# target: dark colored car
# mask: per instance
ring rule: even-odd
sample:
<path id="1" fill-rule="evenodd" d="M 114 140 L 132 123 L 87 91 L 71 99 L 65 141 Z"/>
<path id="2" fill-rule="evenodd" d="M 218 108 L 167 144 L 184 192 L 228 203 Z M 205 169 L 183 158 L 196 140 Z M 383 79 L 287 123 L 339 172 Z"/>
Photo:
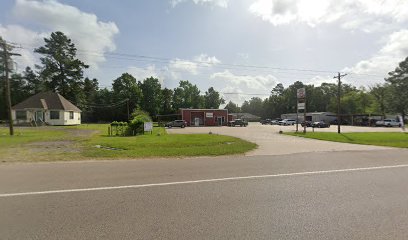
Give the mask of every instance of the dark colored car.
<path id="1" fill-rule="evenodd" d="M 246 120 L 242 119 L 236 119 L 233 121 L 231 121 L 227 124 L 232 127 L 238 126 L 245 127 L 249 124 L 248 123 Z"/>
<path id="2" fill-rule="evenodd" d="M 303 127 L 307 126 L 305 127 L 312 127 L 312 122 L 310 121 L 303 121 L 302 123 L 301 121 L 301 126 Z"/>
<path id="3" fill-rule="evenodd" d="M 340 120 L 340 125 L 349 125 L 349 122 L 347 120 L 343 119 Z M 330 124 L 335 125 L 337 125 L 337 119 L 334 119 L 334 120 L 330 122 Z"/>
<path id="4" fill-rule="evenodd" d="M 183 127 L 187 126 L 187 122 L 183 120 L 176 120 L 169 122 L 165 124 L 165 127 L 171 128 L 174 127 L 178 127 L 185 128 Z"/>
<path id="5" fill-rule="evenodd" d="M 271 119 L 263 119 L 265 120 L 261 120 L 260 123 L 263 125 L 267 124 L 271 124 Z"/>
<path id="6" fill-rule="evenodd" d="M 330 126 L 331 125 L 323 121 L 318 121 L 320 122 L 314 122 L 312 123 L 312 127 L 317 128 L 329 128 Z"/>

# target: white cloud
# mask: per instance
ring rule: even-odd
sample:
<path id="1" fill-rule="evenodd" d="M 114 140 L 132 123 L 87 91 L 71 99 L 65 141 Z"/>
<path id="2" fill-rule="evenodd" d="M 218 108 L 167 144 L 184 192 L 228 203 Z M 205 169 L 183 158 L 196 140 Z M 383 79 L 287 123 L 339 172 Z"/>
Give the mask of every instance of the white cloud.
<path id="1" fill-rule="evenodd" d="M 306 85 L 310 85 L 319 86 L 323 83 L 335 83 L 337 82 L 336 79 L 333 78 L 333 76 L 315 76 L 310 79 L 310 80 L 305 82 Z"/>
<path id="2" fill-rule="evenodd" d="M 192 61 L 184 60 L 176 58 L 176 59 L 170 61 L 168 68 L 169 68 L 169 71 L 176 72 L 185 72 L 195 75 L 199 74 L 198 73 L 197 68 L 197 63 Z"/>
<path id="3" fill-rule="evenodd" d="M 43 42 L 43 38 L 49 35 L 44 33 L 39 33 L 29 30 L 18 25 L 14 25 L 2 26 L 0 23 L 0 34 L 7 42 L 17 43 L 17 47 L 21 45 L 22 48 L 16 48 L 12 51 L 21 54 L 20 56 L 13 57 L 13 61 L 17 62 L 18 67 L 17 71 L 22 71 L 27 66 L 33 67 L 34 65 L 39 63 L 39 59 L 33 54 L 33 48 L 40 46 Z"/>
<path id="4" fill-rule="evenodd" d="M 163 84 L 164 78 L 157 70 L 155 65 L 149 65 L 143 68 L 134 66 L 129 67 L 127 71 L 130 74 L 135 77 L 138 81 L 142 81 L 150 77 L 158 78 L 160 83 Z"/>
<path id="5" fill-rule="evenodd" d="M 196 61 L 198 65 L 203 66 L 209 67 L 212 66 L 216 65 L 221 63 L 221 61 L 219 60 L 214 56 L 211 57 L 206 54 L 201 54 L 195 57 L 194 56 L 194 61 Z"/>
<path id="6" fill-rule="evenodd" d="M 219 60 L 214 56 L 211 57 L 206 54 L 200 54 L 200 55 L 193 57 L 193 61 L 181 59 L 176 58 L 176 59 L 171 60 L 168 66 L 167 67 L 167 71 L 169 71 L 172 78 L 176 79 L 180 77 L 180 73 L 188 73 L 194 75 L 198 75 L 201 69 L 206 68 L 208 69 L 215 65 L 216 65 L 222 62 Z"/>
<path id="7" fill-rule="evenodd" d="M 226 81 L 228 85 L 229 84 L 235 85 L 238 86 L 244 86 L 247 88 L 257 90 L 268 90 L 273 88 L 277 81 L 277 78 L 272 75 L 268 74 L 269 75 L 236 75 L 232 73 L 228 70 L 224 70 L 226 71 L 214 73 L 209 78 L 219 80 Z"/>
<path id="8" fill-rule="evenodd" d="M 404 60 L 408 55 L 408 29 L 404 29 L 393 33 L 389 36 L 388 40 L 384 46 L 375 54 L 370 58 L 359 62 L 352 67 L 344 69 L 344 71 L 360 74 L 384 74 L 384 78 L 388 72 L 393 71 L 397 67 L 398 63 Z"/>
<path id="9" fill-rule="evenodd" d="M 326 0 L 257 0 L 250 6 L 249 11 L 253 14 L 275 25 L 281 25 L 295 22 L 308 24 L 312 27 L 323 23 L 340 22 L 342 27 L 346 29 L 360 29 L 364 31 L 369 32 L 380 30 L 384 30 L 384 27 L 393 23 L 404 23 L 408 21 L 408 1 L 402 0 L 362 0 L 348 1 Z"/>
<path id="10" fill-rule="evenodd" d="M 222 98 L 226 100 L 226 104 L 220 107 L 224 108 L 223 107 L 230 101 L 231 101 L 239 106 L 242 105 L 243 102 L 249 98 L 248 95 L 245 95 L 243 90 L 240 88 L 238 87 L 228 86 L 220 90 Z"/>
<path id="11" fill-rule="evenodd" d="M 116 47 L 114 41 L 114 36 L 118 34 L 119 30 L 114 22 L 101 22 L 95 14 L 80 11 L 78 8 L 60 3 L 54 0 L 40 1 L 17 0 L 13 12 L 15 17 L 21 20 L 25 20 L 37 24 L 41 27 L 46 28 L 46 31 L 63 31 L 68 37 L 72 39 L 80 53 L 79 57 L 92 67 L 97 67 L 97 64 L 105 61 L 104 53 L 114 51 Z M 26 37 L 30 35 L 22 36 L 19 42 Z M 44 33 L 38 33 L 39 36 L 43 37 Z"/>
<path id="12" fill-rule="evenodd" d="M 207 5 L 220 7 L 225 8 L 229 7 L 228 6 L 228 4 L 229 0 L 189 0 L 196 4 Z M 179 4 L 183 2 L 190 1 L 188 0 L 171 0 L 171 3 L 173 7 L 174 7 Z"/>

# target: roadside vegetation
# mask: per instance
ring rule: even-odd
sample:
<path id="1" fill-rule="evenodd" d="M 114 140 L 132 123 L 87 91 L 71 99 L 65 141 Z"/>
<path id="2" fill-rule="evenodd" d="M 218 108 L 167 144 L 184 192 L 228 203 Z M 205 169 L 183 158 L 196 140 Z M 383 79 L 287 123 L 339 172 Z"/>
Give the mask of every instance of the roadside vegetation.
<path id="1" fill-rule="evenodd" d="M 256 148 L 256 144 L 232 137 L 212 134 L 190 134 L 186 135 L 178 134 L 168 135 L 163 127 L 154 127 L 152 133 L 146 133 L 142 135 L 125 137 L 113 136 L 108 136 L 108 124 L 84 124 L 77 126 L 53 127 L 26 128 L 16 128 L 16 136 L 10 136 L 7 134 L 8 128 L 0 128 L 0 158 L 2 162 L 58 161 L 98 159 L 120 159 L 166 157 L 211 156 L 234 154 L 240 154 Z"/>
<path id="2" fill-rule="evenodd" d="M 408 133 L 398 132 L 370 132 L 348 133 L 343 133 L 341 134 L 329 132 L 315 132 L 299 133 L 286 133 L 284 134 L 295 136 L 315 139 L 329 141 L 348 143 L 359 144 L 371 145 L 393 147 L 404 148 L 408 148 Z"/>

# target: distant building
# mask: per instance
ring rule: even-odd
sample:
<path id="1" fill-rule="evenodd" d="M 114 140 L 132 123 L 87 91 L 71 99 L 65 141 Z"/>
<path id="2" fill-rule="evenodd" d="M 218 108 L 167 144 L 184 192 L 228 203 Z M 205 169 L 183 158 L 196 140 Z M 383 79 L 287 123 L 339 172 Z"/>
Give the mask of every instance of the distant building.
<path id="1" fill-rule="evenodd" d="M 229 120 L 228 115 L 228 110 L 226 109 L 197 109 L 181 108 L 180 111 L 181 119 L 185 121 L 186 121 L 188 126 L 226 126 Z"/>
<path id="2" fill-rule="evenodd" d="M 306 121 L 316 122 L 323 121 L 329 123 L 335 120 L 336 119 L 336 115 L 335 113 L 327 112 L 309 112 L 307 113 L 306 114 Z M 289 113 L 287 114 L 282 114 L 281 117 L 283 119 L 297 119 L 297 114 L 295 113 Z M 304 115 L 303 113 L 299 113 L 298 116 L 298 121 L 300 122 L 304 121 Z"/>
<path id="3" fill-rule="evenodd" d="M 29 123 L 37 125 L 39 124 L 56 125 L 76 125 L 81 124 L 81 110 L 59 94 L 50 91 L 46 92 L 39 93 L 27 99 L 22 102 L 17 104 L 12 107 L 12 118 L 15 124 L 20 124 Z"/>
<path id="4" fill-rule="evenodd" d="M 233 119 L 244 119 L 249 122 L 257 122 L 261 120 L 261 117 L 248 113 L 230 113 L 231 116 L 232 114 Z"/>

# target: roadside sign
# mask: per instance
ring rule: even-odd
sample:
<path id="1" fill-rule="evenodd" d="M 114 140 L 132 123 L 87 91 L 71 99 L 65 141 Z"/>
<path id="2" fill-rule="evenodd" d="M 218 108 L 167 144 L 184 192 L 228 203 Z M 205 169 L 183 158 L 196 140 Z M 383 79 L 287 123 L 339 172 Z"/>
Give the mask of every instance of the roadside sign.
<path id="1" fill-rule="evenodd" d="M 147 132 L 151 132 L 153 129 L 153 122 L 145 122 L 144 125 L 144 131 Z"/>
<path id="2" fill-rule="evenodd" d="M 303 102 L 304 103 L 299 102 L 297 106 L 298 110 L 304 110 L 305 108 L 305 103 Z"/>
<path id="3" fill-rule="evenodd" d="M 306 97 L 306 93 L 305 88 L 299 88 L 301 89 L 297 89 L 297 98 L 300 99 L 304 99 Z"/>

